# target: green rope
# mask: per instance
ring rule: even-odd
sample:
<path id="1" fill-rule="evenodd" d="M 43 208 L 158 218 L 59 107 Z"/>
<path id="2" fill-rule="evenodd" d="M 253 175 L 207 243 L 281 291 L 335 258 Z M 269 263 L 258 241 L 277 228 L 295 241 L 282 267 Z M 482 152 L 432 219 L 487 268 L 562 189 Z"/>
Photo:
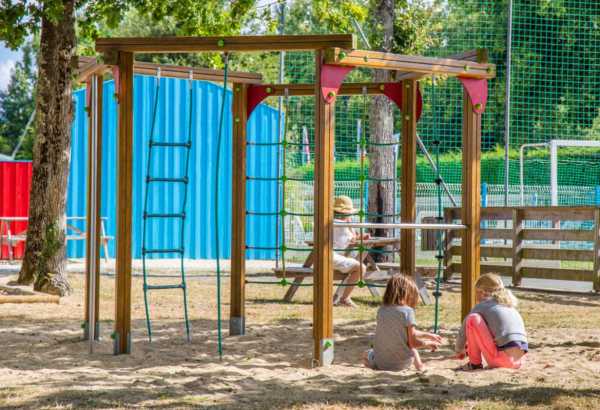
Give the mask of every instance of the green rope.
<path id="1" fill-rule="evenodd" d="M 359 222 L 364 224 L 365 209 L 364 196 L 365 198 L 366 168 L 365 163 L 367 144 L 366 136 L 367 110 L 368 99 L 366 87 L 363 87 L 362 93 L 363 101 L 362 124 L 361 130 L 360 147 L 360 201 Z M 364 228 L 360 228 L 360 234 L 359 257 L 360 264 L 359 277 L 359 282 L 362 283 L 364 274 L 363 269 L 364 269 L 363 258 L 365 246 L 364 245 Z"/>
<path id="2" fill-rule="evenodd" d="M 431 87 L 432 91 L 432 107 L 434 118 L 432 123 L 433 133 L 436 138 L 433 143 L 436 148 L 435 152 L 436 170 L 437 200 L 437 222 L 440 223 L 442 216 L 442 193 L 441 184 L 440 161 L 440 141 L 437 135 L 436 125 L 437 121 L 435 107 L 436 97 L 435 76 L 432 76 L 432 83 Z M 434 333 L 438 333 L 439 329 L 439 314 L 440 306 L 439 302 L 440 294 L 440 285 L 442 269 L 442 260 L 443 256 L 442 241 L 442 230 L 437 230 L 437 260 L 438 264 L 435 282 L 436 286 L 434 295 L 435 299 Z"/>
<path id="3" fill-rule="evenodd" d="M 289 109 L 289 95 L 286 88 L 285 99 L 285 106 L 286 114 L 283 119 L 284 123 L 283 132 L 281 139 L 282 146 L 281 155 L 282 164 L 281 168 L 282 172 L 281 183 L 281 208 L 280 212 L 281 240 L 281 249 L 280 254 L 283 276 L 282 280 L 285 284 L 286 278 L 286 260 L 285 253 L 287 249 L 286 243 L 285 224 L 285 217 L 287 213 L 286 208 L 286 182 L 288 179 L 286 173 L 286 163 L 287 141 L 287 132 Z"/>
<path id="4" fill-rule="evenodd" d="M 228 53 L 223 53 L 224 67 L 224 71 L 222 93 L 222 98 L 217 143 L 216 163 L 215 182 L 215 239 L 216 261 L 217 285 L 217 317 L 218 339 L 218 349 L 219 357 L 221 360 L 223 355 L 222 342 L 222 330 L 221 297 L 221 277 L 220 254 L 219 226 L 219 202 L 218 198 L 219 189 L 220 159 L 221 144 L 224 127 L 225 109 L 227 93 L 228 70 L 229 64 Z"/>
<path id="5" fill-rule="evenodd" d="M 152 144 L 154 137 L 154 132 L 156 123 L 160 86 L 160 71 L 159 69 L 155 82 L 155 89 L 150 136 L 146 173 L 146 180 L 150 176 L 150 172 L 152 156 Z M 146 253 L 142 251 L 142 261 L 143 281 L 144 299 L 146 322 L 149 342 L 152 342 L 152 329 L 147 292 L 148 282 L 147 276 Z M 142 248 L 146 249 L 147 218 L 143 218 L 142 237 Z M 148 208 L 149 196 L 149 188 L 147 185 L 146 188 L 144 198 L 144 212 L 146 212 Z"/>

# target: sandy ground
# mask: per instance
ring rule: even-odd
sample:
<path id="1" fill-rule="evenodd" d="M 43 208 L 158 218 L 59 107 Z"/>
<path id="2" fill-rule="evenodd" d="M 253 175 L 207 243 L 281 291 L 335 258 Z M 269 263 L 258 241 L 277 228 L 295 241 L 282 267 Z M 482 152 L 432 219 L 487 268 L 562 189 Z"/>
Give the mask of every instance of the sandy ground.
<path id="1" fill-rule="evenodd" d="M 467 373 L 454 372 L 460 362 L 442 359 L 450 353 L 450 345 L 435 353 L 423 353 L 428 368 L 422 375 L 412 370 L 397 373 L 371 371 L 361 366 L 359 356 L 369 345 L 375 325 L 374 318 L 378 304 L 363 288 L 356 291 L 357 309 L 335 308 L 336 362 L 328 368 L 311 368 L 311 288 L 302 288 L 293 304 L 279 302 L 285 290 L 278 286 L 249 285 L 247 289 L 247 336 L 227 338 L 227 320 L 224 321 L 224 358 L 220 361 L 217 354 L 215 277 L 206 273 L 190 280 L 190 307 L 193 331 L 193 343 L 185 343 L 179 292 L 163 291 L 152 296 L 155 339 L 152 344 L 147 341 L 140 278 L 135 277 L 133 284 L 133 349 L 131 355 L 112 356 L 112 333 L 114 278 L 102 276 L 101 299 L 102 337 L 94 354 L 88 354 L 88 343 L 82 340 L 82 275 L 69 274 L 75 292 L 58 304 L 0 304 L 0 408 L 131 408 L 318 409 L 423 408 L 464 409 L 559 409 L 600 409 L 600 299 L 592 295 L 563 296 L 520 292 L 522 311 L 530 333 L 531 348 L 526 367 L 520 371 L 499 369 Z M 452 340 L 459 322 L 459 294 L 456 285 L 446 285 L 442 302 L 443 334 Z M 431 326 L 433 315 L 432 306 L 424 306 L 417 309 L 418 322 L 425 328 Z M 228 281 L 223 280 L 223 317 L 228 318 Z M 154 279 L 161 284 L 173 279 Z"/>

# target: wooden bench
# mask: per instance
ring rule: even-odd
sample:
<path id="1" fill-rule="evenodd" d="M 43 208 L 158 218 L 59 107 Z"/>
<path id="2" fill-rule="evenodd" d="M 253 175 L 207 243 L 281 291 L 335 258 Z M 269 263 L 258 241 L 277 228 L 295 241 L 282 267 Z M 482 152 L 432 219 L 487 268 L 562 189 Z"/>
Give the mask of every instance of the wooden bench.
<path id="1" fill-rule="evenodd" d="M 290 303 L 298 290 L 305 278 L 314 276 L 312 267 L 302 266 L 294 266 L 292 267 L 286 267 L 285 274 L 285 278 L 293 278 L 293 281 L 285 295 L 283 300 Z M 389 274 L 384 271 L 377 270 L 365 272 L 364 279 L 366 283 L 380 284 L 386 282 L 389 278 Z M 338 271 L 334 271 L 334 280 L 339 281 L 343 284 L 349 275 Z M 277 268 L 273 270 L 277 278 L 284 278 L 284 272 L 282 268 Z M 371 294 L 376 297 L 381 296 L 378 288 L 372 287 L 368 287 Z M 334 294 L 340 295 L 343 290 L 343 286 L 339 286 Z"/>
<path id="2" fill-rule="evenodd" d="M 13 248 L 18 245 L 18 243 L 26 241 L 27 234 L 26 229 L 15 234 L 11 230 L 11 224 L 14 222 L 27 222 L 29 217 L 0 217 L 0 250 L 5 244 L 8 248 L 8 253 L 9 261 L 13 261 Z M 79 221 L 87 219 L 84 217 L 71 216 L 73 217 L 67 217 L 67 230 L 66 241 L 82 240 L 86 240 L 87 236 L 86 232 L 76 227 L 71 221 Z M 104 250 L 104 258 L 108 263 L 108 241 L 112 240 L 115 238 L 106 235 L 105 225 L 106 217 L 102 217 L 100 225 L 101 231 L 101 239 Z"/>

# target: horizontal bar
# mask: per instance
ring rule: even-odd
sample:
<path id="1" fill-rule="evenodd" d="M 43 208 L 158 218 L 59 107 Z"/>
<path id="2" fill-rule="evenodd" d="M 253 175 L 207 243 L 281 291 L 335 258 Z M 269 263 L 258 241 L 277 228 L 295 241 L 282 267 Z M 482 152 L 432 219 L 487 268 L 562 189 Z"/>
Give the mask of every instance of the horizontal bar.
<path id="1" fill-rule="evenodd" d="M 174 182 L 187 184 L 188 182 L 188 178 L 186 177 L 179 178 L 161 177 L 147 177 L 146 180 L 148 182 Z"/>
<path id="2" fill-rule="evenodd" d="M 281 35 L 237 36 L 179 37 L 174 36 L 166 37 L 141 37 L 119 38 L 97 38 L 96 43 L 96 51 L 101 52 L 114 51 L 122 51 L 142 53 L 186 53 L 206 51 L 215 52 L 240 51 L 258 51 L 317 50 L 335 47 L 350 49 L 356 48 L 356 38 L 351 34 L 332 34 L 328 35 Z"/>
<path id="3" fill-rule="evenodd" d="M 185 213 L 146 213 L 142 216 L 145 218 L 185 218 Z"/>
<path id="4" fill-rule="evenodd" d="M 475 62 L 445 58 L 440 58 L 400 55 L 398 54 L 375 51 L 361 50 L 354 50 L 348 51 L 341 48 L 331 48 L 326 51 L 325 60 L 326 64 L 357 67 L 364 67 L 380 69 L 386 69 L 411 73 L 436 74 L 485 79 L 490 79 L 495 77 L 495 65 L 486 63 L 484 64 Z"/>
<path id="5" fill-rule="evenodd" d="M 410 229 L 433 230 L 463 230 L 467 228 L 467 225 L 455 224 L 430 224 L 408 223 L 355 223 L 336 222 L 333 227 L 361 228 L 369 229 L 367 228 L 382 229 Z"/>
<path id="6" fill-rule="evenodd" d="M 174 248 L 170 249 L 142 249 L 142 253 L 145 254 L 165 253 L 183 253 L 185 249 L 181 248 Z"/>
<path id="7" fill-rule="evenodd" d="M 191 142 L 170 142 L 150 141 L 149 144 L 152 147 L 183 147 L 190 148 L 191 146 Z"/>
<path id="8" fill-rule="evenodd" d="M 145 285 L 145 289 L 150 290 L 155 290 L 174 289 L 184 289 L 186 285 L 182 284 L 178 284 L 176 285 Z"/>

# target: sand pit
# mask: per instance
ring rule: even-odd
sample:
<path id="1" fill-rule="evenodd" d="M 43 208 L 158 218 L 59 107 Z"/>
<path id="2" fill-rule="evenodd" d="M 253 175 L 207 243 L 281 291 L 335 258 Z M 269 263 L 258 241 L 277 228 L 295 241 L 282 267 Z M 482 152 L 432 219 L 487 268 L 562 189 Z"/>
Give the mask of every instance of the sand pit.
<path id="1" fill-rule="evenodd" d="M 101 291 L 102 338 L 93 355 L 88 355 L 88 343 L 81 340 L 83 277 L 72 273 L 71 280 L 76 293 L 61 300 L 60 304 L 0 304 L 0 408 L 148 408 L 303 409 L 440 408 L 447 409 L 547 409 L 599 408 L 600 399 L 600 298 L 593 296 L 572 296 L 520 293 L 521 309 L 530 333 L 531 350 L 524 370 L 487 370 L 471 373 L 458 373 L 453 370 L 460 362 L 440 359 L 450 354 L 450 345 L 435 353 L 423 353 L 428 368 L 422 375 L 412 370 L 397 373 L 372 371 L 360 366 L 360 353 L 370 345 L 377 303 L 363 288 L 356 291 L 357 309 L 335 308 L 336 363 L 328 368 L 310 368 L 312 307 L 310 287 L 301 289 L 294 304 L 284 304 L 279 301 L 285 290 L 277 286 L 248 286 L 247 335 L 243 337 L 226 337 L 224 343 L 225 356 L 220 362 L 216 353 L 215 279 L 209 275 L 190 279 L 190 308 L 193 330 L 193 344 L 185 343 L 179 292 L 166 291 L 154 294 L 152 311 L 155 327 L 155 342 L 147 343 L 140 278 L 133 281 L 133 351 L 131 355 L 112 356 L 113 278 L 103 276 Z M 457 287 L 448 285 L 444 290 L 442 312 L 443 334 L 451 339 L 458 325 L 459 294 Z M 418 320 L 424 328 L 432 325 L 432 307 L 418 307 Z M 228 315 L 228 291 L 224 295 L 224 318 Z"/>

